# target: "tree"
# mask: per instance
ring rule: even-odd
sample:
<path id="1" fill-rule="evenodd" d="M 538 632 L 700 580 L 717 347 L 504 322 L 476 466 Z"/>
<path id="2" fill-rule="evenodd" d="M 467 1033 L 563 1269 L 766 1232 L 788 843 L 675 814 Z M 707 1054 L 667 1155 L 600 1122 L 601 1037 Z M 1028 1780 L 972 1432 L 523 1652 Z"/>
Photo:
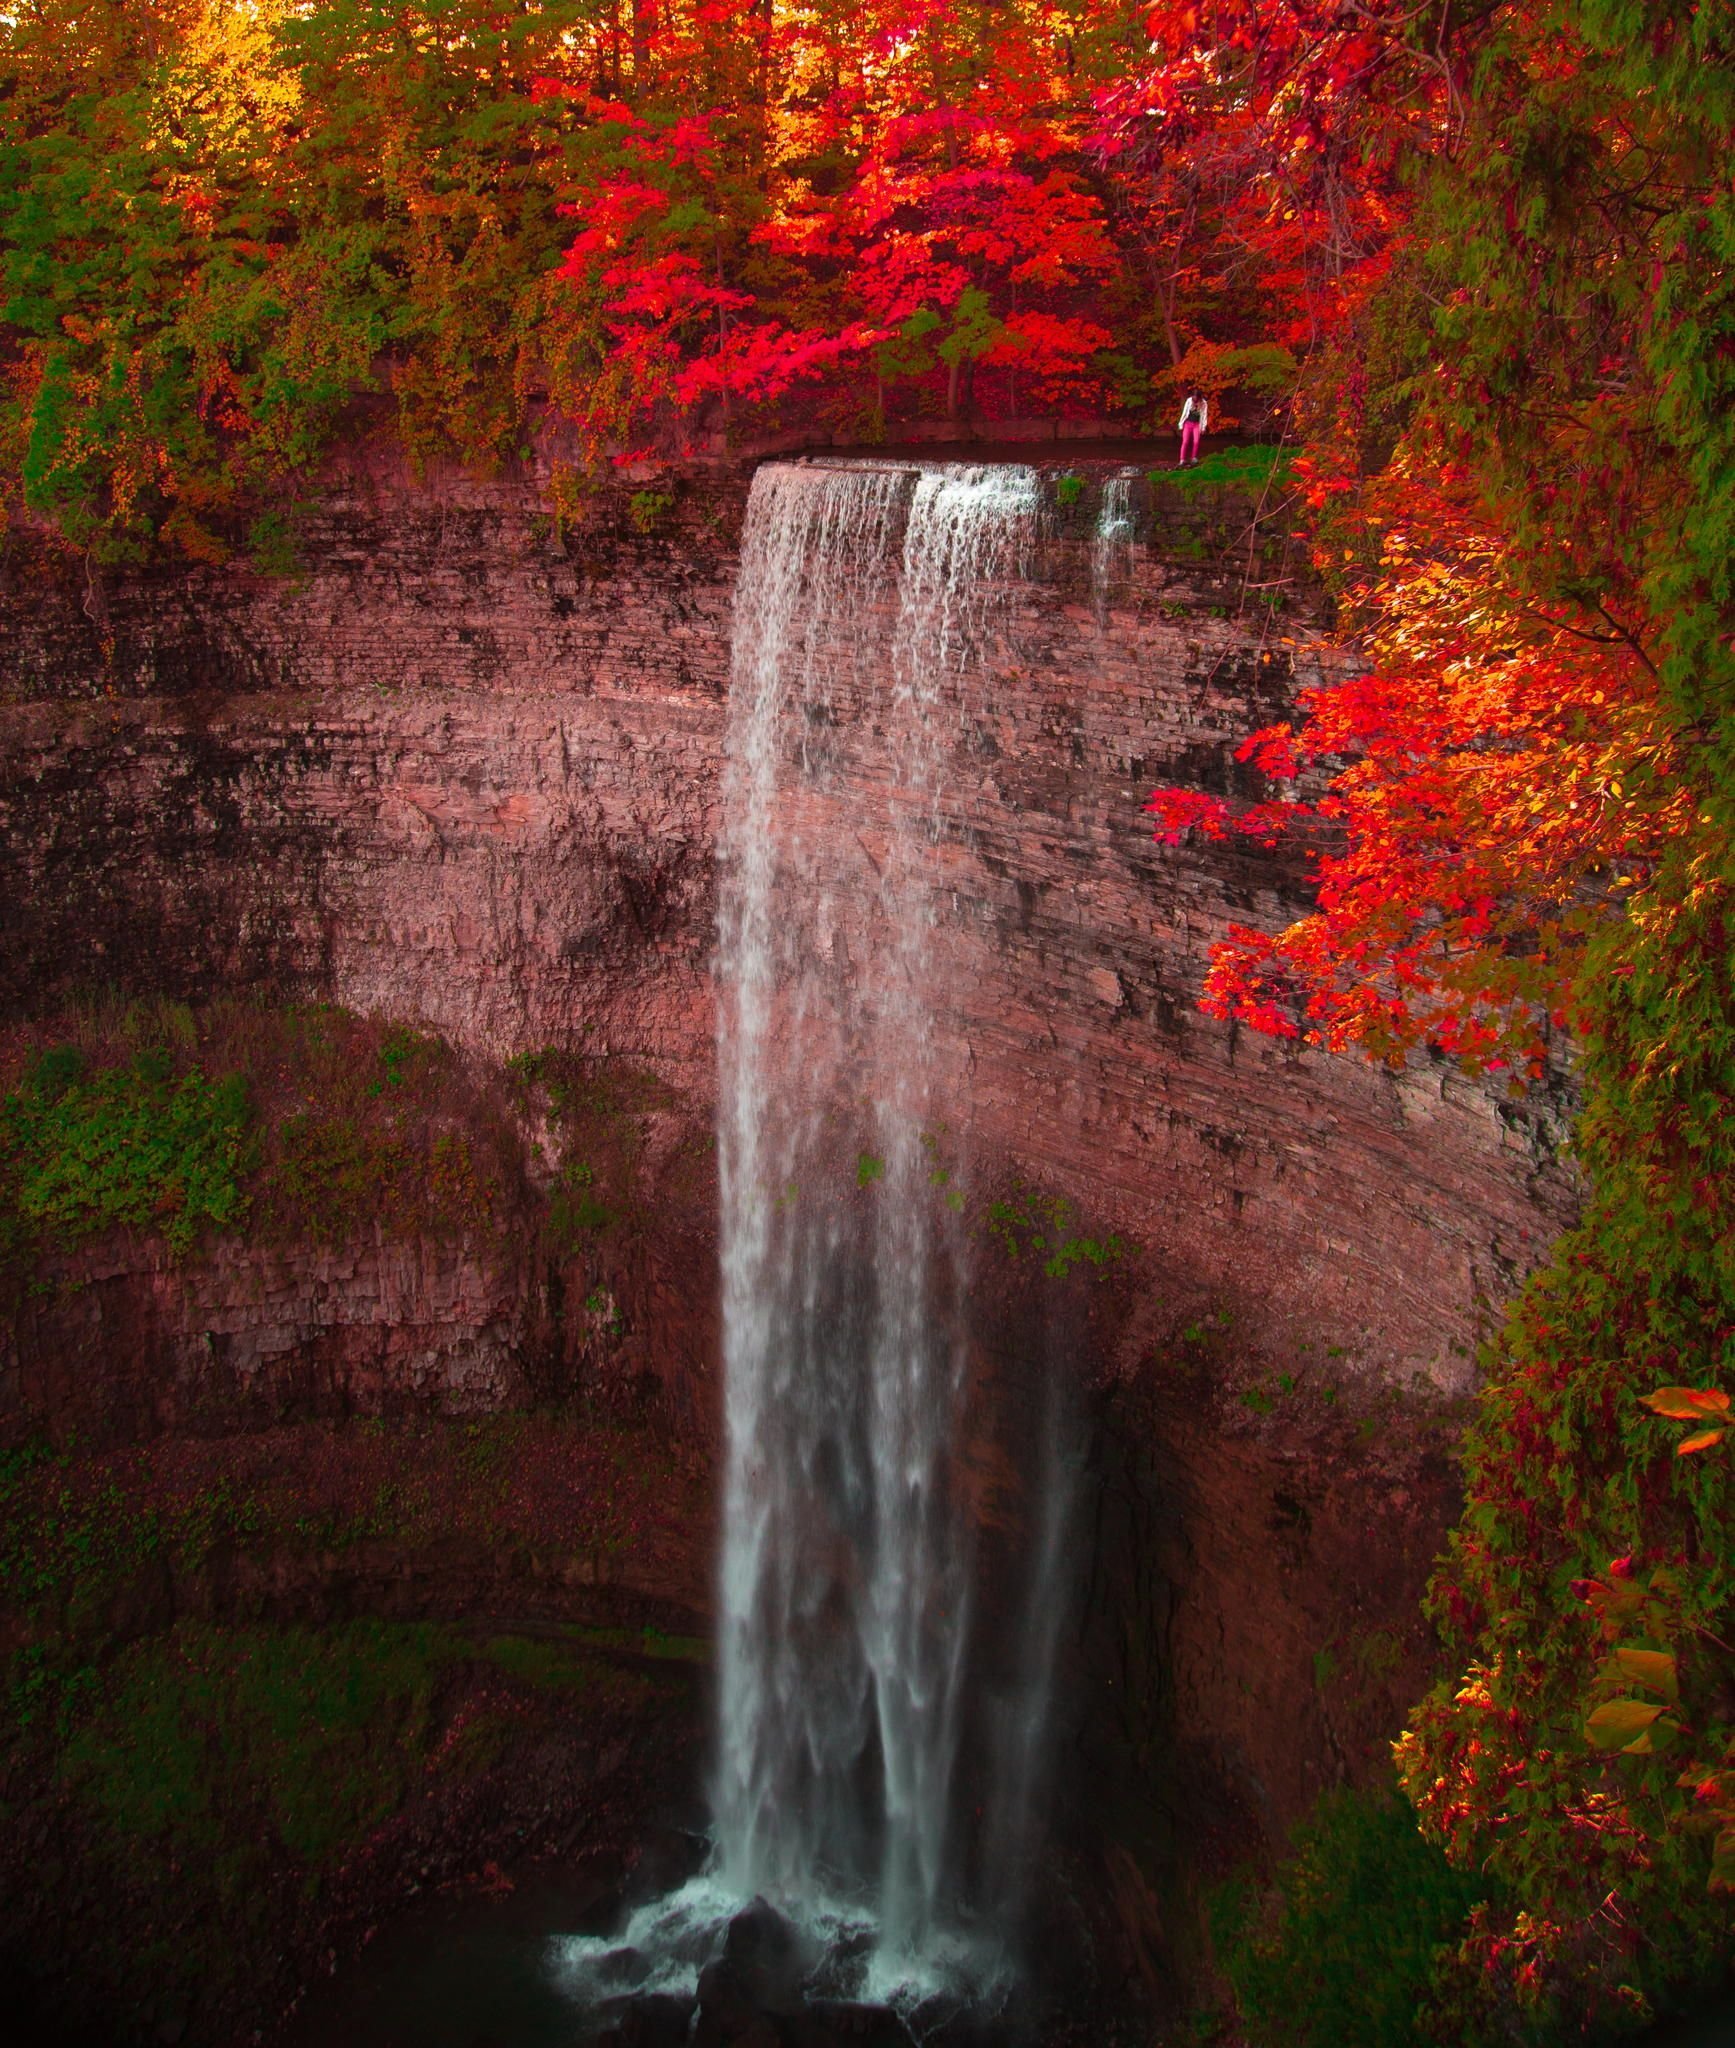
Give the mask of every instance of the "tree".
<path id="1" fill-rule="evenodd" d="M 1273 779 L 1268 801 L 1238 813 L 1189 791 L 1157 793 L 1160 831 L 1320 832 L 1318 909 L 1286 932 L 1233 932 L 1213 971 L 1207 1002 L 1260 1028 L 1401 1061 L 1427 1048 L 1534 1080 L 1563 1024 L 1574 1030 L 1585 1102 L 1574 1144 L 1591 1186 L 1585 1217 L 1521 1294 L 1484 1358 L 1490 1380 L 1465 1452 L 1467 1508 L 1429 1596 L 1459 1675 L 1422 1702 L 1398 1755 L 1423 1824 L 1492 1890 L 1438 1984 L 1433 2027 L 1451 2042 L 1628 2022 L 1721 1966 L 1729 1946 L 1727 1897 L 1712 1888 L 1730 1749 L 1732 1546 L 1723 1467 L 1677 1459 L 1647 1403 L 1661 1379 L 1719 1398 L 1734 1365 L 1735 1277 L 1725 1220 L 1735 1176 L 1724 1105 L 1735 1087 L 1730 744 L 1735 655 L 1730 559 L 1735 483 L 1731 26 L 1726 12 L 1638 0 L 1564 0 L 1484 12 L 1426 54 L 1401 23 L 1394 40 L 1432 78 L 1438 143 L 1409 165 L 1410 220 L 1316 360 L 1305 476 L 1318 559 L 1366 639 L 1373 670 L 1311 694 L 1291 728 L 1252 736 L 1247 752 Z M 1637 1674 L 1659 1687 L 1618 1744 Z M 1366 75 L 1403 81 L 1409 61 L 1370 62 Z"/>

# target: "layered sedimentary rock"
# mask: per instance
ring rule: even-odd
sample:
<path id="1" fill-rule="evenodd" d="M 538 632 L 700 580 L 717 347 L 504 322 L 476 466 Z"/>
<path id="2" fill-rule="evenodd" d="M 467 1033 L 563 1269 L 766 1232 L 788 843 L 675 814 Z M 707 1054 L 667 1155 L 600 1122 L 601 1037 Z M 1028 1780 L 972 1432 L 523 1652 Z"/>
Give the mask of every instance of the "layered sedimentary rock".
<path id="1" fill-rule="evenodd" d="M 562 529 L 532 479 L 383 481 L 358 466 L 296 517 L 297 570 L 269 578 L 236 563 L 93 576 L 13 532 L 0 568 L 0 1012 L 29 1017 L 92 990 L 322 997 L 439 1031 L 491 1061 L 553 1044 L 669 1083 L 656 1105 L 582 1141 L 590 1164 L 617 1142 L 629 1222 L 582 1255 L 549 1256 L 536 1219 L 563 1151 L 546 1127 L 523 1129 L 523 1215 L 489 1237 L 210 1245 L 178 1264 L 151 1242 L 113 1237 L 66 1257 L 0 1330 L 0 1426 L 93 1440 L 271 1447 L 284 1417 L 323 1458 L 326 1425 L 357 1415 L 465 1414 L 655 1382 L 692 1443 L 710 1437 L 718 1409 L 713 957 L 733 580 L 750 474 L 719 465 L 608 492 Z M 978 1396 L 1042 1430 L 1032 1386 L 1051 1370 L 1100 1381 L 1080 1504 L 1082 1604 L 1061 1660 L 1084 1888 L 1112 1899 L 1127 1963 L 1160 2001 L 1176 1969 L 1168 1882 L 1222 1846 L 1279 1833 L 1319 1790 L 1378 1755 L 1423 1677 L 1416 1594 L 1453 1505 L 1444 1440 L 1379 1385 L 1467 1386 L 1474 1333 L 1574 1207 L 1553 1095 L 1516 1102 L 1441 1065 L 1390 1075 L 1210 1022 L 1195 1007 L 1211 945 L 1234 920 L 1275 927 L 1309 900 L 1299 859 L 1244 842 L 1157 847 L 1141 804 L 1159 781 L 1236 792 L 1235 746 L 1331 664 L 1293 554 L 1241 498 L 1122 480 L 1133 532 L 1098 540 L 1105 464 L 1079 489 L 1045 483 L 1042 529 L 992 610 L 992 637 L 954 732 L 937 848 L 968 1074 L 954 1131 L 980 1190 L 1067 1197 L 1077 1227 L 1137 1246 L 1109 1275 L 1048 1277 L 985 1235 L 973 1285 L 993 1334 Z M 357 1611 L 597 1613 L 597 1588 L 691 1611 L 704 1599 L 709 1537 L 694 1454 L 667 1560 L 631 1525 L 581 1583 L 558 1545 L 478 1538 L 474 1556 L 359 1556 L 340 1593 Z M 884 749 L 871 744 L 883 620 L 800 740 L 831 767 L 813 786 L 815 839 L 873 860 L 887 830 Z M 986 1423 L 974 1476 L 990 1522 L 1028 1509 Z M 827 973 L 855 973 L 842 919 L 825 945 Z"/>
<path id="2" fill-rule="evenodd" d="M 552 523 L 532 479 L 385 485 L 358 468 L 297 523 L 298 571 L 271 579 L 234 565 L 145 571 L 96 583 L 14 538 L 0 608 L 0 995 L 16 1010 L 72 988 L 271 986 L 411 1018 L 496 1055 L 555 1041 L 651 1061 L 703 1103 L 711 1084 L 714 873 L 732 578 L 748 475 L 698 467 L 647 492 L 613 491 L 565 530 Z M 1273 925 L 1306 903 L 1298 862 L 1247 844 L 1156 847 L 1140 804 L 1154 781 L 1232 788 L 1237 739 L 1274 718 L 1327 664 L 1280 536 L 1253 532 L 1245 501 L 1139 484 L 1130 494 L 1136 539 L 1105 551 L 1094 540 L 1095 485 L 1070 507 L 1051 494 L 1046 530 L 1006 599 L 991 687 L 968 718 L 945 860 L 969 985 L 970 1125 L 984 1152 L 1050 1179 L 1139 1244 L 1182 1293 L 1223 1304 L 1268 1347 L 1331 1343 L 1354 1369 L 1463 1385 L 1472 1330 L 1571 1210 L 1549 1103 L 1515 1104 L 1441 1066 L 1390 1077 L 1202 1019 L 1193 1005 L 1211 942 L 1235 919 Z M 845 764 L 832 829 L 872 842 L 882 790 L 848 781 L 852 720 L 872 718 L 870 688 L 811 736 Z"/>
<path id="3" fill-rule="evenodd" d="M 328 1247 L 304 1242 L 276 1247 L 218 1238 L 192 1260 L 174 1261 L 160 1241 L 120 1232 L 58 1263 L 0 1333 L 0 1423 L 42 1426 L 90 1444 L 147 1438 L 166 1431 L 257 1425 L 287 1414 L 486 1413 L 524 1401 L 532 1390 L 538 1304 L 532 1272 L 492 1244 L 384 1237 Z"/>

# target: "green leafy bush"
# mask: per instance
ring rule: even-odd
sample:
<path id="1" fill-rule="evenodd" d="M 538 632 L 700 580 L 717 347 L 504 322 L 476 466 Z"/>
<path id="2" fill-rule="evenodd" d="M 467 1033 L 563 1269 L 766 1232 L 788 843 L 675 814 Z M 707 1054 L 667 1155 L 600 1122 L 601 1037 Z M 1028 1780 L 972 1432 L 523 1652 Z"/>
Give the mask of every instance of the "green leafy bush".
<path id="1" fill-rule="evenodd" d="M 1345 1792 L 1328 1795 L 1294 1837 L 1294 1856 L 1277 1869 L 1271 1890 L 1262 1897 L 1248 1881 L 1232 1882 L 1213 1900 L 1212 1931 L 1220 1964 L 1233 1990 L 1240 2018 L 1252 2041 L 1268 2048 L 1413 2048 L 1437 1959 L 1457 1937 L 1486 1887 L 1452 1867 L 1440 1849 L 1421 1837 L 1413 1810 L 1395 1795 Z"/>
<path id="2" fill-rule="evenodd" d="M 185 1253 L 204 1224 L 226 1227 L 240 1222 L 249 1203 L 240 1181 L 250 1162 L 250 1112 L 245 1080 L 234 1074 L 213 1080 L 198 1071 L 177 1074 L 167 1051 L 147 1049 L 122 1066 L 90 1069 L 76 1047 L 58 1046 L 42 1052 L 28 1065 L 21 1085 L 0 1104 L 0 1174 L 15 1227 L 68 1242 L 119 1225 L 158 1230 L 176 1253 Z"/>

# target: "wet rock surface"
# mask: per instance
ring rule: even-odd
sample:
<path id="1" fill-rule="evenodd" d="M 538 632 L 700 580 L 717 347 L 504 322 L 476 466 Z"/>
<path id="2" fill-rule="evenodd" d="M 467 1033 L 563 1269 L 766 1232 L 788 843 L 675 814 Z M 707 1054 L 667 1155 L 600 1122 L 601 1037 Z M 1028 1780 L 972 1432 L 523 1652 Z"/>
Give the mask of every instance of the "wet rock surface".
<path id="1" fill-rule="evenodd" d="M 730 1921 L 720 1954 L 702 1968 L 693 1996 L 658 1993 L 622 2000 L 596 2039 L 612 2048 L 657 2048 L 685 2041 L 697 2048 L 847 2048 L 914 2048 L 914 2038 L 905 2019 L 890 2006 L 812 1994 L 807 1984 L 820 1960 L 795 1926 L 760 1897 Z"/>

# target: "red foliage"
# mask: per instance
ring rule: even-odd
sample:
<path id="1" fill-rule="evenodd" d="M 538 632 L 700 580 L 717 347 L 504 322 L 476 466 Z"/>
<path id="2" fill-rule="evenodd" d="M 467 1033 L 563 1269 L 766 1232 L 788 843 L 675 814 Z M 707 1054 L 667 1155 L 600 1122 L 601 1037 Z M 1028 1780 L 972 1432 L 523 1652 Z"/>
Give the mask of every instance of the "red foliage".
<path id="1" fill-rule="evenodd" d="M 1123 300 L 1124 259 L 1103 196 L 1119 174 L 1099 149 L 1093 93 L 1119 66 L 1114 40 L 1093 20 L 1084 66 L 1073 26 L 1036 8 L 976 9 L 953 0 L 876 0 L 849 10 L 666 9 L 638 35 L 629 94 L 617 99 L 576 80 L 538 79 L 537 98 L 566 101 L 585 130 L 587 167 L 568 204 L 582 225 L 559 272 L 573 344 L 556 376 L 557 394 L 600 448 L 642 437 L 641 426 L 715 404 L 704 425 L 729 424 L 732 405 L 772 400 L 798 381 L 824 379 L 869 430 L 899 386 L 957 414 L 1109 399 L 1098 358 L 1129 335 L 1102 315 Z M 1131 356 L 1116 360 L 1117 393 L 1140 392 L 1143 373 Z"/>

